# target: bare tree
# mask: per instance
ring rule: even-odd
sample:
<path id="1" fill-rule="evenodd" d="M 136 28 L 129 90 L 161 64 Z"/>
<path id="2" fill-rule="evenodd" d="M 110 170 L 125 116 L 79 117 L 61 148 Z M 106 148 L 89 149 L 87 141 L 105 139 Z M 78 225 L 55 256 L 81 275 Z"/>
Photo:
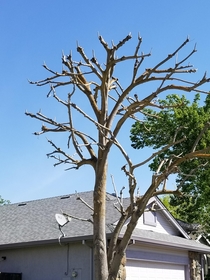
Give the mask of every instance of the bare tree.
<path id="1" fill-rule="evenodd" d="M 106 60 L 104 64 L 99 63 L 94 53 L 89 59 L 81 46 L 77 45 L 77 51 L 81 57 L 79 61 L 73 61 L 72 54 L 62 56 L 63 69 L 60 73 L 52 70 L 44 63 L 43 67 L 51 74 L 48 78 L 35 82 L 29 82 L 38 86 L 50 85 L 50 89 L 47 96 L 51 95 L 61 104 L 68 115 L 68 119 L 64 122 L 56 121 L 40 112 L 34 114 L 26 112 L 26 115 L 37 119 L 43 123 L 41 131 L 34 134 L 38 135 L 53 132 L 68 132 L 67 142 L 69 150 L 74 149 L 74 153 L 70 154 L 64 149 L 57 146 L 55 142 L 48 140 L 54 150 L 48 155 L 56 160 L 56 165 L 69 163 L 70 169 L 78 169 L 85 164 L 93 167 L 95 178 L 93 205 L 94 259 L 95 279 L 106 280 L 126 279 L 119 272 L 119 268 L 125 257 L 125 252 L 138 220 L 143 213 L 149 199 L 153 196 L 169 193 L 180 193 L 179 186 L 174 190 L 167 190 L 165 182 L 169 175 L 179 172 L 179 165 L 185 161 L 197 157 L 209 157 L 209 146 L 204 150 L 196 151 L 196 142 L 190 154 L 175 155 L 169 159 L 161 161 L 157 171 L 152 176 L 150 185 L 144 195 L 140 197 L 134 197 L 137 186 L 137 180 L 134 173 L 136 169 L 147 163 L 159 154 L 180 142 L 186 140 L 186 136 L 178 140 L 174 131 L 174 137 L 169 144 L 159 151 L 157 151 L 142 162 L 134 163 L 117 138 L 125 123 L 129 119 L 142 121 L 143 109 L 150 106 L 159 110 L 165 109 L 158 102 L 158 95 L 169 90 L 208 93 L 198 88 L 210 80 L 204 75 L 200 81 L 194 83 L 183 78 L 187 74 L 196 72 L 192 65 L 187 64 L 187 60 L 196 52 L 195 47 L 182 59 L 174 64 L 178 53 L 184 48 L 189 41 L 188 37 L 173 53 L 168 55 L 156 65 L 141 72 L 140 71 L 143 61 L 152 54 L 140 53 L 142 39 L 139 35 L 134 52 L 129 55 L 117 57 L 116 53 L 132 38 L 130 34 L 117 44 L 112 42 L 111 46 L 99 35 L 99 40 L 106 54 Z M 130 205 L 125 209 L 119 198 L 117 208 L 121 215 L 108 246 L 106 242 L 105 222 L 106 214 L 106 192 L 108 156 L 113 146 L 118 148 L 124 159 L 121 169 L 125 175 L 130 197 Z M 78 113 L 90 122 L 96 130 L 87 132 L 81 129 L 76 129 L 74 113 Z M 134 94 L 134 89 L 144 84 L 153 82 L 156 89 L 145 96 Z M 115 75 L 117 66 L 126 63 L 125 73 L 130 79 L 126 87 L 122 87 L 122 81 Z M 60 97 L 63 93 L 63 88 L 71 88 L 66 100 Z M 84 109 L 78 105 L 80 100 L 87 101 L 89 109 Z M 119 241 L 119 234 L 127 221 L 127 226 L 123 238 Z M 58 96 L 58 89 L 62 91 Z M 170 62 L 173 66 L 167 67 Z"/>

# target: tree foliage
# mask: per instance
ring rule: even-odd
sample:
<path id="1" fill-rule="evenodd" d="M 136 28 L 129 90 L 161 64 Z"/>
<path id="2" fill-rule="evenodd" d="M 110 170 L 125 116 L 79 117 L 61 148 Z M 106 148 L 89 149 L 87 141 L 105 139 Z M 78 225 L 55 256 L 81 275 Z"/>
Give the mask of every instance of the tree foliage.
<path id="1" fill-rule="evenodd" d="M 130 158 L 127 151 L 118 138 L 120 132 L 126 127 L 125 122 L 129 120 L 136 120 L 148 115 L 144 108 L 155 108 L 163 111 L 169 105 L 159 102 L 158 98 L 161 93 L 171 90 L 193 92 L 209 81 L 205 75 L 197 82 L 189 81 L 183 77 L 196 71 L 187 61 L 196 51 L 195 47 L 185 56 L 174 64 L 174 58 L 189 42 L 188 38 L 175 50 L 150 68 L 142 69 L 144 60 L 152 54 L 140 52 L 142 39 L 139 35 L 135 47 L 129 54 L 121 55 L 119 51 L 132 39 L 130 34 L 116 44 L 109 45 L 100 35 L 98 40 L 105 51 L 104 61 L 99 62 L 94 53 L 89 57 L 81 46 L 77 45 L 77 51 L 80 58 L 74 61 L 72 54 L 62 56 L 63 70 L 59 72 L 52 70 L 45 63 L 43 66 L 50 76 L 40 81 L 30 83 L 40 86 L 49 85 L 48 97 L 52 96 L 54 100 L 60 104 L 66 114 L 66 118 L 63 122 L 54 116 L 47 116 L 40 111 L 35 114 L 26 112 L 27 115 L 38 120 L 42 123 L 41 131 L 35 133 L 35 135 L 66 132 L 67 138 L 67 148 L 63 148 L 54 141 L 48 140 L 54 150 L 47 155 L 56 160 L 55 165 L 62 164 L 68 165 L 70 169 L 78 169 L 85 165 L 90 165 L 93 169 L 95 178 L 94 187 L 93 206 L 88 206 L 94 211 L 90 219 L 93 224 L 94 272 L 96 279 L 105 280 L 125 279 L 124 266 L 125 253 L 131 237 L 139 219 L 143 213 L 148 201 L 152 196 L 164 193 L 180 192 L 179 189 L 170 190 L 158 189 L 168 176 L 178 170 L 179 165 L 188 160 L 195 158 L 206 157 L 209 146 L 198 151 L 194 149 L 189 153 L 179 153 L 170 159 L 170 151 L 176 143 L 165 135 L 163 136 L 168 140 L 167 147 L 160 147 L 158 154 L 163 157 L 163 152 L 168 150 L 167 155 L 170 160 L 168 166 L 162 164 L 157 173 L 152 174 L 151 183 L 143 196 L 136 198 L 135 194 L 138 183 L 135 174 L 136 170 L 156 157 L 157 153 L 140 162 Z M 122 171 L 125 176 L 125 184 L 129 190 L 130 205 L 124 206 L 122 196 L 116 195 L 119 203 L 112 206 L 117 208 L 120 214 L 120 218 L 113 229 L 112 235 L 108 245 L 106 237 L 106 194 L 108 157 L 114 146 L 122 154 Z M 139 94 L 135 92 L 143 85 L 148 85 L 149 92 Z M 84 127 L 82 121 L 76 121 L 82 117 L 90 124 Z M 126 69 L 121 78 L 119 69 Z M 163 135 L 160 130 L 158 134 L 161 141 Z M 126 225 L 124 233 L 121 237 L 121 230 Z M 181 103 L 178 98 L 175 103 Z M 201 89 L 200 92 L 207 93 Z M 123 132 L 128 134 L 128 130 Z M 124 189 L 120 187 L 122 193 Z"/>
<path id="2" fill-rule="evenodd" d="M 172 195 L 164 195 L 164 196 L 160 198 L 162 202 L 168 211 L 172 214 L 175 219 L 181 219 L 181 217 L 178 212 L 178 210 L 179 206 L 177 206 L 171 205 L 171 199 Z"/>
<path id="3" fill-rule="evenodd" d="M 3 205 L 11 203 L 9 202 L 11 201 L 3 199 L 0 195 L 0 205 Z"/>
<path id="4" fill-rule="evenodd" d="M 176 207 L 172 211 L 176 210 L 176 215 L 187 222 L 192 223 L 200 223 L 205 231 L 210 229 L 209 215 L 210 213 L 210 205 L 209 201 L 210 189 L 209 185 L 210 173 L 209 159 L 205 157 L 209 152 L 208 148 L 210 144 L 210 97 L 208 94 L 202 105 L 200 105 L 200 95 L 196 94 L 192 104 L 185 96 L 171 95 L 167 96 L 165 100 L 159 100 L 160 104 L 167 107 L 160 112 L 149 109 L 145 109 L 145 118 L 143 123 L 136 122 L 131 129 L 131 139 L 133 147 L 139 149 L 147 146 L 156 149 L 163 147 L 172 141 L 177 143 L 172 147 L 164 151 L 156 156 L 150 166 L 151 170 L 156 171 L 160 162 L 163 162 L 161 169 L 167 168 L 168 163 L 175 157 L 180 157 L 184 154 L 193 152 L 196 149 L 204 151 L 204 157 L 198 158 L 190 159 L 177 166 L 176 181 L 178 188 L 183 194 L 179 196 L 171 196 L 169 205 Z"/>

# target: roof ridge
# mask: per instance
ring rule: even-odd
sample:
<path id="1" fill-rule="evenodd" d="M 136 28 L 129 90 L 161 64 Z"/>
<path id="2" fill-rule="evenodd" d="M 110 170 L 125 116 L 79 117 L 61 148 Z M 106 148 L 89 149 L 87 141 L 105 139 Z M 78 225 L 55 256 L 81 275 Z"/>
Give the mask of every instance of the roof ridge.
<path id="1" fill-rule="evenodd" d="M 84 191 L 75 193 L 71 193 L 59 195 L 53 196 L 42 198 L 40 198 L 32 200 L 21 201 L 19 202 L 11 203 L 3 205 L 1 206 L 17 205 L 21 204 L 25 204 L 33 202 L 37 201 L 35 202 L 46 200 L 60 198 L 68 196 L 70 197 L 74 195 L 83 194 L 83 193 L 85 194 L 93 192 L 92 190 L 90 191 Z"/>

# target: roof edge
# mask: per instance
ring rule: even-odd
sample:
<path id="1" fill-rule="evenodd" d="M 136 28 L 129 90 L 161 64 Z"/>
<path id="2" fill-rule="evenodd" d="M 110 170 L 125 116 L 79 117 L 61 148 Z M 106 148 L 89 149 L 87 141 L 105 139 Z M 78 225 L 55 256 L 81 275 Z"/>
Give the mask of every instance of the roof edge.
<path id="1" fill-rule="evenodd" d="M 201 253 L 210 253 L 210 247 L 200 243 L 193 240 L 186 240 L 189 241 L 185 244 L 176 243 L 172 243 L 166 240 L 157 240 L 152 238 L 140 237 L 136 236 L 132 236 L 131 240 L 136 241 L 140 243 L 148 244 L 152 245 L 153 244 L 160 246 L 164 246 L 164 247 L 180 249 L 187 251 L 193 251 Z M 192 244 L 195 242 L 197 245 Z"/>
<path id="2" fill-rule="evenodd" d="M 165 206 L 160 199 L 156 196 L 155 198 L 157 203 L 161 209 L 162 208 L 164 210 L 163 212 L 171 222 L 180 232 L 186 239 L 190 240 L 191 238 L 187 233 L 177 221 L 170 212 Z"/>
<path id="3" fill-rule="evenodd" d="M 59 240 L 59 238 L 46 240 L 33 241 L 25 242 L 14 243 L 10 244 L 11 243 L 5 244 L 1 244 L 0 247 L 0 252 L 1 250 L 10 249 L 15 249 L 31 247 L 38 246 L 52 245 L 56 244 L 60 245 L 64 245 L 67 243 L 79 242 L 84 240 L 87 241 L 91 241 L 93 240 L 93 236 L 92 235 L 88 235 L 86 236 L 82 236 L 68 237 L 64 237 Z"/>

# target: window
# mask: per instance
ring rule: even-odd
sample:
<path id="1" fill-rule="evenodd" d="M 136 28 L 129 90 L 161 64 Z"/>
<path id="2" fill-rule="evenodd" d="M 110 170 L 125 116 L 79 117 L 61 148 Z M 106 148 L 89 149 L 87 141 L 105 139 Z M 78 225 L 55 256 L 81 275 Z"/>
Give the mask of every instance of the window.
<path id="1" fill-rule="evenodd" d="M 154 208 L 152 207 L 154 203 L 153 201 L 152 203 L 151 203 L 148 205 L 147 206 L 144 213 L 143 217 L 143 221 L 145 225 L 156 226 L 156 222 L 157 218 L 156 215 L 156 211 L 150 211 L 150 209 Z"/>

